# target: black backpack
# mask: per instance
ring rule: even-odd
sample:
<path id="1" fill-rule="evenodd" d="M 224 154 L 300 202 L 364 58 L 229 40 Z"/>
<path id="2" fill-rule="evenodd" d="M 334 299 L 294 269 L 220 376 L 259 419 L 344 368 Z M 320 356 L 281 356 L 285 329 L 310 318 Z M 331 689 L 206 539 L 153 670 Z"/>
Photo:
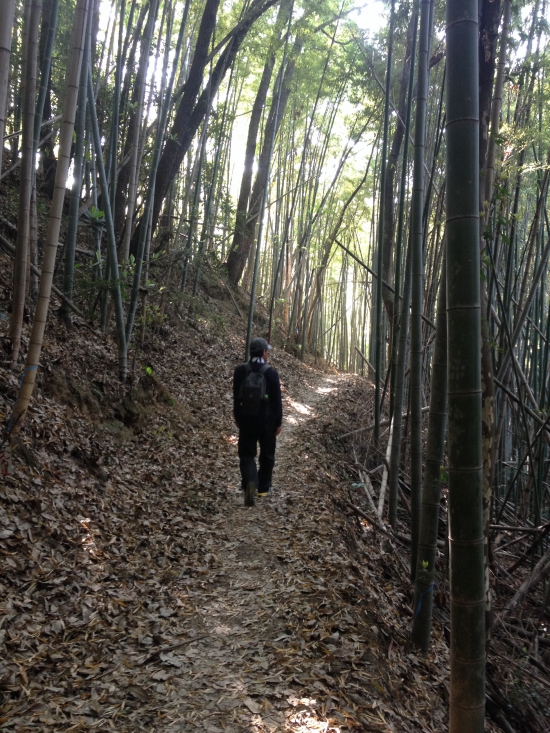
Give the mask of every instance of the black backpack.
<path id="1" fill-rule="evenodd" d="M 249 361 L 244 365 L 246 370 L 246 374 L 239 391 L 239 397 L 240 411 L 244 416 L 265 418 L 267 415 L 268 399 L 265 373 L 270 367 L 266 364 L 262 365 L 258 371 L 254 371 Z"/>

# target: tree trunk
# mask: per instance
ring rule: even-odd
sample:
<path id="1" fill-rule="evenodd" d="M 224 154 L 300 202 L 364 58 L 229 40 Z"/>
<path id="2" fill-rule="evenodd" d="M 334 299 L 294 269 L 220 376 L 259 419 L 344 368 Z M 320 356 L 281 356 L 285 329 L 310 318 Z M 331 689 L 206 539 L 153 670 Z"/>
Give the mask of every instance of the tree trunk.
<path id="1" fill-rule="evenodd" d="M 485 537 L 485 583 L 486 629 L 488 634 L 490 627 L 491 609 L 489 575 L 489 518 L 493 479 L 495 426 L 493 364 L 491 352 L 491 338 L 486 317 L 483 318 L 481 327 L 482 345 L 481 363 L 482 367 L 482 444 L 483 466 L 483 497 Z M 493 82 L 496 63 L 496 47 L 500 17 L 500 0 L 483 0 L 481 10 L 479 34 L 479 150 L 480 184 L 480 211 L 484 209 L 484 195 L 483 178 L 487 173 L 487 157 L 489 138 L 489 122 L 491 118 L 491 108 L 493 93 Z M 482 313 L 487 314 L 487 291 L 485 282 L 480 282 Z M 483 255 L 485 240 L 481 231 L 480 251 Z"/>
<path id="2" fill-rule="evenodd" d="M 2 141 L 2 146 L 0 156 L 0 173 L 2 166 L 3 140 L 5 128 L 5 117 L 8 93 L 9 74 L 11 53 L 11 45 L 15 0 L 4 0 L 0 5 L 0 141 Z"/>
<path id="3" fill-rule="evenodd" d="M 155 230 L 162 204 L 171 184 L 178 172 L 185 155 L 208 109 L 208 100 L 213 99 L 226 72 L 231 68 L 240 47 L 253 23 L 274 4 L 277 0 L 258 0 L 253 3 L 248 13 L 238 25 L 223 51 L 220 55 L 208 82 L 198 98 L 205 70 L 209 57 L 208 51 L 216 23 L 216 17 L 220 0 L 206 0 L 189 75 L 186 81 L 170 135 L 165 142 L 158 170 L 153 211 L 153 231 Z M 133 242 L 137 243 L 138 233 L 133 236 Z"/>
<path id="4" fill-rule="evenodd" d="M 383 138 L 381 156 L 380 184 L 380 202 L 378 216 L 378 234 L 376 271 L 378 276 L 375 288 L 376 299 L 375 304 L 375 341 L 376 345 L 375 358 L 375 379 L 374 430 L 373 434 L 375 449 L 379 449 L 380 431 L 380 423 L 383 359 L 383 352 L 385 344 L 384 331 L 384 324 L 382 312 L 383 308 L 383 271 L 385 211 L 386 179 L 387 160 L 386 162 L 389 123 L 391 79 L 393 44 L 394 14 L 395 0 L 391 4 L 389 34 L 384 107 Z"/>
<path id="5" fill-rule="evenodd" d="M 152 0 L 149 10 L 149 15 L 141 45 L 140 59 L 135 84 L 135 96 L 136 110 L 130 122 L 129 138 L 130 142 L 130 153 L 129 176 L 126 220 L 121 251 L 121 262 L 127 262 L 129 255 L 134 213 L 137 197 L 137 190 L 139 173 L 138 162 L 145 91 L 145 83 L 152 37 L 158 9 L 158 0 Z M 121 188 L 125 182 L 121 181 Z"/>
<path id="6" fill-rule="evenodd" d="M 145 19 L 148 15 L 149 6 L 145 3 L 141 9 L 133 33 L 133 38 L 126 64 L 126 71 L 121 94 L 121 109 L 126 111 L 122 124 L 124 128 L 124 143 L 123 162 L 118 173 L 118 180 L 116 192 L 114 217 L 117 240 L 123 242 L 127 217 L 126 208 L 129 201 L 129 184 L 132 174 L 132 151 L 136 133 L 135 131 L 136 125 L 140 128 L 139 103 L 139 93 L 141 86 L 137 84 L 140 77 L 139 66 L 134 82 L 131 104 L 128 104 L 130 83 L 135 67 L 135 60 L 138 42 L 140 43 L 140 54 L 139 65 L 143 64 L 143 58 L 148 59 L 150 45 L 147 41 L 147 30 L 142 29 Z M 132 219 L 135 205 L 135 199 L 132 208 Z M 141 112 L 143 112 L 143 98 L 141 104 Z M 123 261 L 123 253 L 121 248 L 121 261 Z"/>
<path id="7" fill-rule="evenodd" d="M 383 280 L 390 283 L 392 279 L 392 258 L 394 231 L 394 200 L 395 178 L 398 161 L 405 132 L 405 126 L 407 90 L 409 84 L 411 57 L 416 12 L 412 11 L 408 26 L 406 47 L 400 82 L 397 110 L 398 115 L 386 167 L 386 174 L 384 196 L 384 233 L 383 256 Z M 393 294 L 383 286 L 382 294 L 389 319 L 393 319 L 394 307 Z"/>
<path id="8" fill-rule="evenodd" d="M 235 241 L 227 261 L 227 266 L 229 279 L 232 285 L 236 287 L 243 273 L 255 235 L 263 193 L 266 183 L 267 169 L 268 165 L 267 161 L 271 137 L 276 136 L 281 122 L 284 116 L 290 92 L 290 88 L 295 66 L 295 61 L 301 50 L 302 46 L 302 38 L 297 38 L 294 45 L 292 56 L 283 70 L 282 66 L 278 74 L 284 74 L 280 100 L 278 100 L 278 95 L 274 93 L 272 103 L 265 129 L 263 146 L 258 161 L 258 167 L 251 195 L 250 202 L 245 223 L 245 231 L 235 247 Z M 275 129 L 275 109 L 278 103 L 277 123 Z M 276 87 L 280 86 L 276 81 Z"/>
<path id="9" fill-rule="evenodd" d="M 430 20 L 432 15 L 431 6 L 432 0 L 421 0 L 418 64 L 418 82 L 417 86 L 414 146 L 414 164 L 411 215 L 411 251 L 412 279 L 411 320 L 410 375 L 411 430 L 410 446 L 411 460 L 411 574 L 413 581 L 417 565 L 416 558 L 419 528 L 422 482 L 422 328 L 424 279 L 422 214 L 423 210 L 425 146 L 428 82 L 428 69 L 431 28 Z"/>
<path id="10" fill-rule="evenodd" d="M 193 138 L 197 128 L 191 132 L 190 126 L 193 113 L 197 106 L 196 102 L 203 80 L 204 71 L 208 61 L 208 54 L 215 26 L 220 0 L 206 0 L 193 55 L 193 59 L 176 114 L 170 137 L 166 140 L 163 152 L 159 163 L 157 175 L 157 185 L 153 210 L 153 229 L 155 228 L 162 204 L 171 182 L 175 178 L 185 154 Z"/>
<path id="11" fill-rule="evenodd" d="M 77 113 L 75 125 L 75 148 L 73 164 L 73 182 L 69 207 L 69 219 L 65 243 L 65 263 L 63 275 L 63 290 L 68 300 L 72 302 L 73 292 L 76 244 L 79 216 L 79 210 L 82 187 L 82 180 L 84 168 L 85 129 L 86 125 L 88 72 L 88 64 L 83 62 L 81 66 L 80 84 Z M 72 312 L 67 303 L 63 301 L 60 311 L 61 316 L 67 325 L 72 325 Z M 84 59 L 87 60 L 89 56 L 89 45 L 91 38 L 91 33 L 87 32 L 85 41 L 84 54 Z M 91 15 L 89 14 L 87 21 L 89 31 Z"/>
<path id="12" fill-rule="evenodd" d="M 236 213 L 235 226 L 231 252 L 238 249 L 246 234 L 249 198 L 252 185 L 253 167 L 256 149 L 258 132 L 275 62 L 275 54 L 271 53 L 265 64 L 251 114 L 246 145 L 244 165 Z"/>
<path id="13" fill-rule="evenodd" d="M 38 44 L 39 25 L 42 0 L 26 0 L 23 32 L 22 67 L 22 96 L 23 100 L 22 119 L 23 123 L 21 153 L 22 158 L 19 193 L 16 253 L 14 267 L 12 316 L 10 326 L 10 336 L 12 344 L 11 369 L 17 368 L 20 349 L 27 287 L 27 272 L 30 261 L 30 211 L 33 174 L 33 152 Z"/>
<path id="14" fill-rule="evenodd" d="M 38 301 L 33 325 L 20 395 L 16 403 L 9 432 L 16 434 L 20 429 L 31 399 L 38 369 L 49 307 L 62 213 L 66 190 L 66 184 L 69 167 L 78 96 L 80 72 L 85 42 L 86 24 L 89 0 L 78 0 L 75 13 L 67 73 L 67 88 L 59 146 L 58 164 L 56 174 L 56 182 L 48 226 Z"/>
<path id="15" fill-rule="evenodd" d="M 492 100 L 491 117 L 491 122 L 485 167 L 485 189 L 484 193 L 485 205 L 485 225 L 487 225 L 488 217 L 488 211 L 493 195 L 494 170 L 497 145 L 496 142 L 498 134 L 502 103 L 502 99 L 508 44 L 508 37 L 511 14 L 511 0 L 504 0 L 505 4 L 502 25 L 497 73 Z"/>
<path id="16" fill-rule="evenodd" d="M 185 30 L 185 21 L 181 24 L 176 47 L 172 70 L 169 81 L 168 76 L 169 42 L 166 47 L 164 60 L 157 129 L 152 163 L 148 181 L 148 188 L 144 204 L 143 225 L 140 230 L 140 236 L 135 264 L 134 277 L 126 326 L 126 342 L 130 342 L 139 291 L 141 272 L 146 243 L 152 233 L 151 216 L 151 210 L 155 194 L 158 165 L 160 159 L 162 143 L 167 125 L 169 106 L 172 93 L 176 69 L 178 65 Z M 168 39 L 171 35 L 173 17 L 168 19 Z M 184 21 L 187 20 L 187 13 L 184 13 Z M 189 6 L 189 1 L 186 5 L 187 10 Z"/>
<path id="17" fill-rule="evenodd" d="M 446 178 L 448 365 L 449 422 L 448 435 L 449 467 L 449 516 L 451 619 L 450 733 L 481 733 L 484 729 L 485 677 L 484 541 L 482 503 L 481 400 L 481 331 L 479 253 L 479 163 L 478 0 L 447 0 L 447 116 L 446 127 L 447 143 Z"/>
<path id="18" fill-rule="evenodd" d="M 262 75 L 251 113 L 245 152 L 244 166 L 236 212 L 235 227 L 231 251 L 238 250 L 246 234 L 248 209 L 253 173 L 253 165 L 256 151 L 258 132 L 269 89 L 276 58 L 274 48 L 269 53 Z M 280 7 L 274 32 L 272 38 L 272 44 L 278 43 L 282 25 L 288 15 L 289 9 L 289 2 L 284 2 Z"/>
<path id="19" fill-rule="evenodd" d="M 412 630 L 412 641 L 424 651 L 429 651 L 431 633 L 433 592 L 434 587 L 441 490 L 441 471 L 444 457 L 447 410 L 447 324 L 446 301 L 446 269 L 443 261 L 438 302 L 437 326 L 432 366 L 429 418 L 425 466 L 423 481 L 422 500 L 417 564 L 415 582 L 414 616 Z"/>

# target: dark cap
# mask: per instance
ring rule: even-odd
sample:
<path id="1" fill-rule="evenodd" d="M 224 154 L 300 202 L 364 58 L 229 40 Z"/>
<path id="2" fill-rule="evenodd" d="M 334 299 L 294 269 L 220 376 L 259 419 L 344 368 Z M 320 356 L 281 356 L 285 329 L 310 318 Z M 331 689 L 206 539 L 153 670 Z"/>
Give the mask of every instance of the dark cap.
<path id="1" fill-rule="evenodd" d="M 268 343 L 266 339 L 259 337 L 252 340 L 249 347 L 250 353 L 260 353 L 267 350 L 267 351 L 272 350 L 272 346 Z"/>

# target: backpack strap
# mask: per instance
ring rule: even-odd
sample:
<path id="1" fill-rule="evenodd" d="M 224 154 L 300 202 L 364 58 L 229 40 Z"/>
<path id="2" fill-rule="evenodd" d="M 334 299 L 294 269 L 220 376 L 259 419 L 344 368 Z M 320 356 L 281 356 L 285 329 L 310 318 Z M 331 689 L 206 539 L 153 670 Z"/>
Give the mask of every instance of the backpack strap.
<path id="1" fill-rule="evenodd" d="M 263 374 L 265 374 L 267 370 L 271 368 L 272 367 L 268 364 L 263 364 L 259 370 L 258 369 L 258 373 Z M 252 371 L 252 366 L 250 362 L 246 362 L 242 365 L 245 367 L 245 375 L 246 375 Z"/>

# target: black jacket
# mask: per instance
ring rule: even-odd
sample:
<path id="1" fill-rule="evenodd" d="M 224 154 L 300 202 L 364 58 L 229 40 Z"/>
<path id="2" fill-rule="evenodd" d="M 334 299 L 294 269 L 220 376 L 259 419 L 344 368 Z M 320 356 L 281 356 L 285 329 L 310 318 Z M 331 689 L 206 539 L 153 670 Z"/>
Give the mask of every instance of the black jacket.
<path id="1" fill-rule="evenodd" d="M 282 400 L 280 382 L 278 373 L 275 368 L 270 366 L 265 373 L 266 388 L 269 399 L 270 413 L 276 428 L 282 425 Z M 239 413 L 239 394 L 241 386 L 246 376 L 246 369 L 244 363 L 235 368 L 233 380 L 233 395 L 234 417 L 239 425 L 241 422 L 241 416 Z M 253 371 L 259 371 L 262 365 L 257 362 L 251 362 Z"/>

